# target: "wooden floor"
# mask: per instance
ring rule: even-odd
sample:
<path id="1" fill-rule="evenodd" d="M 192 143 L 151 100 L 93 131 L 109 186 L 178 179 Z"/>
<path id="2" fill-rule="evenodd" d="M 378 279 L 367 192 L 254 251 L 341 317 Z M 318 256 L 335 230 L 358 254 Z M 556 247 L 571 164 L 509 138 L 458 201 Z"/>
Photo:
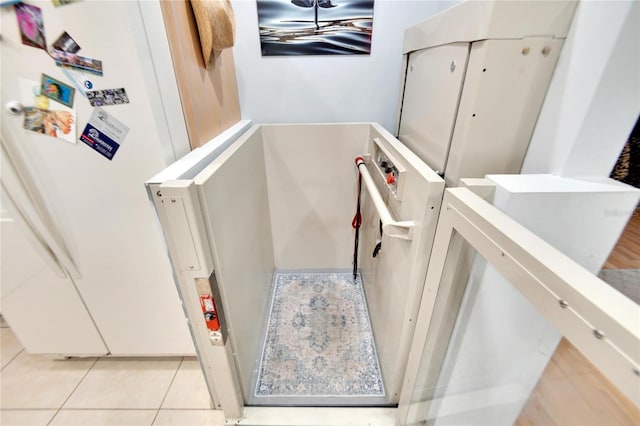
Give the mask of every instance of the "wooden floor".
<path id="1" fill-rule="evenodd" d="M 589 426 L 640 425 L 640 410 L 623 395 L 569 342 L 563 338 L 516 422 L 515 426 L 572 426 Z M 631 219 L 606 263 L 604 268 L 619 269 L 640 268 L 640 208 Z"/>
<path id="2" fill-rule="evenodd" d="M 549 426 L 553 425 L 564 426 L 595 426 L 640 425 L 640 410 L 614 387 L 570 342 L 563 338 L 537 385 L 515 424 L 517 426 Z"/>
<path id="3" fill-rule="evenodd" d="M 618 241 L 606 263 L 603 267 L 605 269 L 640 269 L 640 209 L 636 209 L 620 239 Z"/>

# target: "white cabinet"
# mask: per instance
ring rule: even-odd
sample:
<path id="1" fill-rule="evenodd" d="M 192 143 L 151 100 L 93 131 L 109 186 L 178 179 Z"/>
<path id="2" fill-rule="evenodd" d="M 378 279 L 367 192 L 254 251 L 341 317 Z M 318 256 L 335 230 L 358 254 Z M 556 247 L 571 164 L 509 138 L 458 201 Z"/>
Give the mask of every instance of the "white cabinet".
<path id="1" fill-rule="evenodd" d="M 526 150 L 576 6 L 575 2 L 526 2 L 468 2 L 408 29 L 405 33 L 404 49 L 406 68 L 403 100 L 400 106 L 398 138 L 417 154 L 433 169 L 444 175 L 447 185 L 456 186 L 461 178 L 479 178 L 491 173 L 516 173 L 520 171 Z"/>

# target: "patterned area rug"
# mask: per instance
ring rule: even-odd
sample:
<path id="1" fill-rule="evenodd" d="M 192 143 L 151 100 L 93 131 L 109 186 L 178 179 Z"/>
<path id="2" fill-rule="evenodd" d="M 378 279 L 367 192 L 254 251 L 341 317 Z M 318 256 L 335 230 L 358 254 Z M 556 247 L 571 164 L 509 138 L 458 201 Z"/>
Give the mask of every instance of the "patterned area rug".
<path id="1" fill-rule="evenodd" d="M 354 280 L 352 273 L 276 273 L 275 285 L 270 318 L 255 390 L 255 397 L 383 397 L 385 394 L 360 277 Z"/>

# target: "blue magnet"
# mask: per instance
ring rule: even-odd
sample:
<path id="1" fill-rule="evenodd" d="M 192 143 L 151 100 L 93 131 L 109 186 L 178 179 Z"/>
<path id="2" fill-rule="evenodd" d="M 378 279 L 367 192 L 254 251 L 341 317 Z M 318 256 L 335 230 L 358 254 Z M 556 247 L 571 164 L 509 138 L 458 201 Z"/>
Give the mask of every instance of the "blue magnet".
<path id="1" fill-rule="evenodd" d="M 92 89 L 93 87 L 93 85 L 91 81 L 87 80 L 84 83 L 85 88 L 88 89 Z"/>

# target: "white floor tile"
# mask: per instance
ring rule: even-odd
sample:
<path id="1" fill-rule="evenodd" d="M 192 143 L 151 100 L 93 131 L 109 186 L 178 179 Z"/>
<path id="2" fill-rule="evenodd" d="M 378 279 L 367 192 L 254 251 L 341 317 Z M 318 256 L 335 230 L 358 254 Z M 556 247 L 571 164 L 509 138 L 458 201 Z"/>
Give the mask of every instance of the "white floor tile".
<path id="1" fill-rule="evenodd" d="M 153 425 L 158 426 L 198 426 L 203 425 L 212 426 L 225 425 L 225 420 L 221 411 L 205 410 L 160 410 Z"/>
<path id="2" fill-rule="evenodd" d="M 114 426 L 121 425 L 134 426 L 143 425 L 147 426 L 151 425 L 156 414 L 157 410 L 61 410 L 49 425 L 56 426 L 83 426 L 87 425 L 96 426 Z"/>
<path id="3" fill-rule="evenodd" d="M 101 358 L 90 371 L 64 406 L 65 409 L 72 408 L 97 409 L 121 408 L 130 409 L 155 409 L 159 408 L 180 363 L 180 358 L 140 359 Z"/>
<path id="4" fill-rule="evenodd" d="M 56 412 L 55 410 L 4 410 L 0 412 L 0 425 L 5 426 L 46 426 Z"/>
<path id="5" fill-rule="evenodd" d="M 193 359 L 185 359 L 182 363 L 165 399 L 161 408 L 188 409 L 212 409 L 209 394 L 204 377 L 197 360 Z"/>
<path id="6" fill-rule="evenodd" d="M 54 360 L 48 357 L 39 355 L 30 355 L 23 351 L 8 365 L 0 372 L 1 392 L 0 406 L 4 409 L 11 408 L 15 409 L 34 408 L 44 409 L 48 408 L 55 409 L 59 408 L 69 396 L 87 372 L 95 362 L 95 358 L 78 358 L 67 360 Z"/>
<path id="7" fill-rule="evenodd" d="M 9 362 L 13 360 L 15 356 L 23 350 L 23 347 L 18 340 L 13 332 L 8 328 L 0 328 L 0 368 L 4 368 Z"/>

